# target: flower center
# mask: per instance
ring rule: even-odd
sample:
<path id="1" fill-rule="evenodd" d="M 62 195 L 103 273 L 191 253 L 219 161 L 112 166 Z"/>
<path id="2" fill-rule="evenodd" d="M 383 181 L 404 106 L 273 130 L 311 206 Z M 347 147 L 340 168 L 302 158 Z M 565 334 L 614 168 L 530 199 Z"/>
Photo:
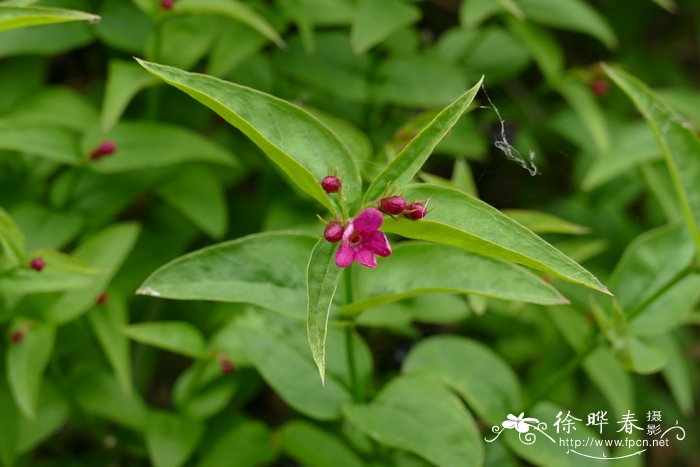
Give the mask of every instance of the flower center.
<path id="1" fill-rule="evenodd" d="M 362 237 L 361 232 L 359 231 L 354 231 L 349 237 L 348 239 L 349 243 L 353 246 L 355 246 L 361 243 Z"/>

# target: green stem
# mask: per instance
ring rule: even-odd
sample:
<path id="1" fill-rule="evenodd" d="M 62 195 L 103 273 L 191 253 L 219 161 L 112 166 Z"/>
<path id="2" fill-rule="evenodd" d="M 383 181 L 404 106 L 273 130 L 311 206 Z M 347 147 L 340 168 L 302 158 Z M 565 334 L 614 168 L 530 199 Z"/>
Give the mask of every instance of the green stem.
<path id="1" fill-rule="evenodd" d="M 346 329 L 346 348 L 347 362 L 349 371 L 351 388 L 354 398 L 356 402 L 362 402 L 364 398 L 363 390 L 359 382 L 355 356 L 354 339 L 356 324 L 356 318 L 353 314 L 349 319 Z M 353 269 L 351 265 L 344 273 L 346 292 L 346 303 L 352 303 L 354 300 L 354 290 Z"/>
<path id="2" fill-rule="evenodd" d="M 586 358 L 597 348 L 599 343 L 597 332 L 586 345 L 583 349 L 582 349 L 553 375 L 549 379 L 534 395 L 530 397 L 526 405 L 525 410 L 529 410 L 538 402 L 545 397 L 581 365 Z"/>

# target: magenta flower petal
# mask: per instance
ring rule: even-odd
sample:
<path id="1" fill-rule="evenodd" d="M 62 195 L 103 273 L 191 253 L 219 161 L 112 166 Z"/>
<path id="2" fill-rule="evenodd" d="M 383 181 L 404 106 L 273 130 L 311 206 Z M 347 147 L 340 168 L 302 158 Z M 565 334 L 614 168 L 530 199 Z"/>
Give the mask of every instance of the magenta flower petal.
<path id="1" fill-rule="evenodd" d="M 363 242 L 363 246 L 370 250 L 373 253 L 385 257 L 390 255 L 392 251 L 387 239 L 386 235 L 382 232 L 377 230 L 377 231 L 372 232 L 365 237 Z"/>
<path id="2" fill-rule="evenodd" d="M 343 240 L 342 245 L 337 249 L 335 261 L 337 266 L 344 268 L 350 266 L 355 259 L 355 252 L 346 240 Z"/>
<path id="3" fill-rule="evenodd" d="M 372 268 L 377 268 L 377 263 L 376 258 L 373 252 L 366 248 L 361 248 L 356 251 L 355 258 L 356 261 L 365 266 Z"/>
<path id="4" fill-rule="evenodd" d="M 362 232 L 365 234 L 378 230 L 381 226 L 383 222 L 383 216 L 381 212 L 374 208 L 367 208 L 357 215 L 353 221 L 354 229 Z"/>

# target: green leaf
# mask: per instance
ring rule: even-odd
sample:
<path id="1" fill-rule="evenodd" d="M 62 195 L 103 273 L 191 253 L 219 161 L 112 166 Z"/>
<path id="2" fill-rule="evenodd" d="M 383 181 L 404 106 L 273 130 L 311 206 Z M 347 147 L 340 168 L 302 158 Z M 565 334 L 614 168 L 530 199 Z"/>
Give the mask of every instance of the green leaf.
<path id="1" fill-rule="evenodd" d="M 310 348 L 315 362 L 318 368 L 322 383 L 325 379 L 325 362 L 327 326 L 333 300 L 339 281 L 344 270 L 335 264 L 335 255 L 336 245 L 328 242 L 324 239 L 320 239 L 312 251 L 307 270 L 307 293 L 308 297 L 307 316 L 307 331 Z"/>
<path id="2" fill-rule="evenodd" d="M 77 135 L 67 130 L 53 127 L 23 124 L 4 123 L 0 122 L 0 148 L 39 156 L 57 162 L 73 165 L 81 164 L 81 159 Z"/>
<path id="3" fill-rule="evenodd" d="M 361 458 L 339 439 L 326 431 L 307 421 L 295 420 L 284 425 L 278 433 L 281 449 L 288 455 L 302 465 L 310 467 L 325 467 L 331 465 L 341 465 L 345 467 L 361 467 L 366 465 Z M 313 445 L 313 449 L 308 448 Z"/>
<path id="4" fill-rule="evenodd" d="M 416 22 L 421 16 L 420 9 L 402 0 L 386 0 L 379 2 L 372 0 L 360 0 L 356 12 L 351 31 L 351 40 L 354 52 L 358 54 L 364 53 L 397 31 Z"/>
<path id="5" fill-rule="evenodd" d="M 2 420 L 0 424 L 0 461 L 6 466 L 13 466 L 18 453 L 17 441 L 18 443 L 18 434 L 17 430 L 20 414 L 7 383 L 6 378 L 0 378 L 0 416 Z"/>
<path id="6" fill-rule="evenodd" d="M 306 272 L 309 258 L 316 240 L 312 235 L 292 232 L 271 232 L 252 235 L 192 252 L 163 266 L 148 277 L 138 290 L 139 294 L 183 300 L 203 300 L 226 301 L 252 304 L 301 318 L 306 310 Z M 280 267 L 281 257 L 285 267 Z"/>
<path id="7" fill-rule="evenodd" d="M 341 418 L 341 407 L 352 399 L 349 389 L 351 379 L 347 365 L 347 334 L 344 330 L 332 327 L 328 329 L 326 344 L 327 350 L 325 385 L 321 385 L 318 379 L 318 369 L 309 351 L 306 329 L 303 321 L 256 312 L 250 313 L 235 323 L 235 338 L 241 341 L 246 354 L 265 380 L 285 402 L 298 411 L 313 418 L 323 420 L 335 420 Z M 363 386 L 371 373 L 371 355 L 367 346 L 358 335 L 352 334 L 357 372 L 357 379 Z"/>
<path id="8" fill-rule="evenodd" d="M 361 314 L 356 321 L 359 326 L 397 328 L 408 326 L 413 321 L 434 324 L 450 324 L 464 319 L 471 314 L 470 307 L 464 297 L 447 293 L 430 293 L 409 298 L 370 308 Z M 469 295 L 468 299 L 473 299 L 476 295 Z"/>
<path id="9" fill-rule="evenodd" d="M 184 464 L 194 451 L 204 432 L 204 425 L 200 421 L 183 417 L 179 415 L 160 411 L 154 411 L 149 414 L 146 426 L 145 435 L 149 456 L 155 467 L 178 467 Z"/>
<path id="10" fill-rule="evenodd" d="M 680 342 L 671 335 L 659 336 L 658 342 L 664 352 L 668 357 L 668 362 L 663 371 L 663 375 L 677 404 L 684 414 L 690 414 L 693 410 L 694 401 L 692 376 L 693 370 L 682 347 Z"/>
<path id="11" fill-rule="evenodd" d="M 440 383 L 427 378 L 413 375 L 394 378 L 370 404 L 351 404 L 344 407 L 343 412 L 350 423 L 383 445 L 412 452 L 438 466 L 481 465 L 483 461 L 483 449 L 479 431 L 471 415 L 466 409 L 458 397 Z"/>
<path id="12" fill-rule="evenodd" d="M 69 88 L 59 87 L 50 87 L 32 95 L 27 99 L 20 102 L 13 111 L 4 116 L 6 120 L 18 124 L 22 124 L 30 126 L 53 126 L 76 131 L 81 131 L 93 124 L 97 116 L 97 112 L 89 101 L 83 96 Z"/>
<path id="13" fill-rule="evenodd" d="M 29 418 L 34 418 L 44 372 L 49 362 L 53 350 L 56 330 L 54 326 L 42 323 L 31 326 L 27 329 L 21 342 L 15 343 L 9 348 L 6 355 L 7 377 L 15 400 L 22 413 Z"/>
<path id="14" fill-rule="evenodd" d="M 26 202 L 13 207 L 12 214 L 22 231 L 26 233 L 27 250 L 33 250 L 43 248 L 61 249 L 76 237 L 83 226 L 83 219 L 75 213 L 56 210 L 37 203 Z"/>
<path id="15" fill-rule="evenodd" d="M 205 340 L 201 332 L 195 327 L 187 322 L 175 321 L 159 321 L 157 322 L 148 322 L 129 325 L 124 328 L 124 332 L 132 339 L 141 343 L 195 358 L 202 358 L 205 354 Z"/>
<path id="16" fill-rule="evenodd" d="M 658 159 L 662 157 L 660 150 L 655 144 L 654 136 L 647 125 L 641 122 L 631 124 L 615 134 L 616 139 L 612 144 L 611 148 L 605 153 L 597 154 L 592 164 L 588 170 L 581 184 L 585 190 L 590 190 L 625 173 L 644 162 Z"/>
<path id="17" fill-rule="evenodd" d="M 247 25 L 269 39 L 280 47 L 284 45 L 284 42 L 277 32 L 265 19 L 252 8 L 241 1 L 231 0 L 178 0 L 175 4 L 173 11 L 176 13 L 195 14 L 214 14 L 228 17 Z"/>
<path id="18" fill-rule="evenodd" d="M 100 117 L 101 127 L 103 131 L 108 131 L 113 128 L 132 99 L 139 91 L 158 83 L 157 79 L 143 70 L 139 65 L 130 62 L 114 59 L 109 62 L 106 86 L 102 106 L 102 112 Z"/>
<path id="19" fill-rule="evenodd" d="M 609 133 L 605 114 L 591 90 L 582 83 L 570 78 L 564 78 L 553 81 L 552 85 L 567 101 L 578 117 L 594 143 L 598 152 L 605 154 L 609 152 L 611 146 Z"/>
<path id="20" fill-rule="evenodd" d="M 20 416 L 17 420 L 17 446 L 18 452 L 23 453 L 29 452 L 63 427 L 70 414 L 70 407 L 68 402 L 65 398 L 54 386 L 49 379 L 42 383 L 36 411 L 36 417 L 31 420 Z"/>
<path id="21" fill-rule="evenodd" d="M 131 362 L 128 338 L 124 334 L 123 329 L 128 323 L 128 311 L 122 297 L 116 294 L 111 294 L 104 305 L 92 307 L 86 314 L 91 327 L 110 364 L 121 387 L 128 394 L 131 390 Z"/>
<path id="22" fill-rule="evenodd" d="M 25 240 L 22 232 L 15 222 L 4 209 L 0 205 L 0 272 L 6 269 L 13 268 L 19 266 L 25 256 Z"/>
<path id="23" fill-rule="evenodd" d="M 205 419 L 219 413 L 230 402 L 239 386 L 239 382 L 235 375 L 231 376 L 223 373 L 218 359 L 199 360 L 179 376 L 174 388 L 173 396 L 178 412 L 190 417 L 200 419 Z"/>
<path id="24" fill-rule="evenodd" d="M 150 168 L 169 166 L 186 162 L 200 162 L 231 166 L 237 166 L 237 161 L 231 153 L 221 146 L 187 129 L 175 125 L 145 121 L 121 121 L 110 131 L 105 133 L 101 132 L 90 134 L 85 138 L 83 145 L 84 152 L 88 153 L 106 139 L 113 140 L 116 145 L 116 151 L 108 157 L 89 162 L 89 167 L 97 172 L 110 173 L 139 170 Z"/>
<path id="25" fill-rule="evenodd" d="M 0 276 L 0 292 L 9 295 L 18 295 L 62 291 L 81 288 L 87 286 L 104 272 L 67 255 L 53 250 L 36 250 L 32 256 L 42 258 L 45 262 L 45 268 L 41 271 L 35 271 L 26 266 L 18 268 L 7 274 Z"/>
<path id="26" fill-rule="evenodd" d="M 672 179 L 678 201 L 681 205 L 683 214 L 700 255 L 700 186 L 698 182 L 700 178 L 700 141 L 690 128 L 684 124 L 683 120 L 671 111 L 666 104 L 662 101 L 643 83 L 619 68 L 606 64 L 602 64 L 603 70 L 629 97 L 646 120 L 653 132 L 662 151 Z"/>
<path id="27" fill-rule="evenodd" d="M 617 46 L 617 39 L 613 30 L 604 17 L 596 10 L 584 1 L 580 0 L 520 0 L 518 3 L 526 18 L 547 25 L 588 34 L 598 39 L 609 48 Z"/>
<path id="28" fill-rule="evenodd" d="M 95 22 L 101 18 L 95 15 L 78 11 L 57 8 L 39 7 L 17 7 L 0 5 L 0 31 L 38 25 L 76 21 L 86 21 Z"/>
<path id="29" fill-rule="evenodd" d="M 228 212 L 225 192 L 221 182 L 209 169 L 194 167 L 172 178 L 157 190 L 158 195 L 181 212 L 206 234 L 215 238 L 220 238 L 224 236 L 228 227 Z"/>
<path id="30" fill-rule="evenodd" d="M 427 160 L 434 149 L 444 138 L 471 104 L 483 81 L 483 77 L 476 85 L 443 110 L 418 133 L 374 180 L 365 194 L 364 201 L 368 202 L 380 198 L 389 187 L 395 192 L 400 192 L 406 184 L 412 180 Z"/>
<path id="31" fill-rule="evenodd" d="M 209 76 L 190 73 L 171 67 L 143 61 L 138 61 L 142 66 L 155 75 L 191 96 L 216 112 L 244 133 L 268 155 L 291 179 L 299 188 L 330 209 L 335 209 L 333 204 L 318 182 L 336 168 L 339 175 L 344 181 L 343 191 L 352 209 L 359 204 L 361 185 L 360 175 L 354 160 L 343 143 L 334 133 L 305 111 L 287 102 L 264 93 L 232 83 L 225 82 Z"/>
<path id="32" fill-rule="evenodd" d="M 403 242 L 396 246 L 391 256 L 377 269 L 359 271 L 357 282 L 357 301 L 344 306 L 343 311 L 351 312 L 421 294 L 436 292 L 446 292 L 483 295 L 509 300 L 514 300 L 545 304 L 568 303 L 555 289 L 534 274 L 516 265 L 470 253 L 449 245 L 408 242 Z"/>
<path id="33" fill-rule="evenodd" d="M 690 312 L 700 301 L 700 274 L 689 274 L 669 287 L 647 306 L 643 308 L 629 324 L 629 328 L 632 333 L 641 336 L 651 336 L 665 333 L 680 325 Z"/>
<path id="34" fill-rule="evenodd" d="M 132 1 L 116 0 L 106 0 L 99 3 L 99 13 L 102 18 L 95 28 L 95 32 L 103 43 L 121 51 L 133 54 L 142 54 L 146 48 L 149 36 L 153 33 L 154 25 L 150 18 L 135 6 Z"/>
<path id="35" fill-rule="evenodd" d="M 592 274 L 536 235 L 489 205 L 477 199 L 453 189 L 420 184 L 408 186 L 404 197 L 410 200 L 430 200 L 428 207 L 434 209 L 427 217 L 419 221 L 405 220 L 388 220 L 383 225 L 384 230 L 411 238 L 451 244 L 482 255 L 516 262 L 605 293 L 609 293 L 604 285 L 599 282 Z"/>
<path id="36" fill-rule="evenodd" d="M 70 388 L 74 388 L 73 393 L 75 400 L 80 407 L 88 413 L 105 418 L 118 424 L 133 430 L 144 430 L 148 413 L 148 408 L 136 391 L 126 392 L 112 374 L 98 367 L 83 367 L 73 375 Z"/>
<path id="37" fill-rule="evenodd" d="M 133 247 L 139 234 L 139 227 L 135 224 L 127 223 L 113 225 L 91 237 L 79 246 L 73 253 L 74 258 L 89 261 L 96 268 L 107 271 L 106 273 L 94 278 L 89 285 L 78 290 L 67 292 L 62 295 L 49 307 L 43 310 L 44 317 L 48 320 L 58 324 L 64 323 L 72 320 L 84 313 L 94 305 L 97 298 L 105 289 Z"/>
<path id="38" fill-rule="evenodd" d="M 424 340 L 411 350 L 403 365 L 402 371 L 407 374 L 419 374 L 428 376 L 445 384 L 459 394 L 480 417 L 492 424 L 498 424 L 503 420 L 506 414 L 518 410 L 522 405 L 520 385 L 514 371 L 494 352 L 478 342 L 455 336 L 439 336 Z"/>
<path id="39" fill-rule="evenodd" d="M 536 211 L 520 209 L 510 209 L 500 211 L 534 233 L 584 234 L 589 232 L 588 228 L 565 220 L 550 214 Z"/>
<path id="40" fill-rule="evenodd" d="M 509 30 L 516 36 L 529 51 L 542 73 L 548 81 L 553 82 L 561 75 L 565 64 L 564 53 L 561 46 L 550 32 L 533 24 L 513 19 L 507 22 Z"/>
<path id="41" fill-rule="evenodd" d="M 615 293 L 618 302 L 627 315 L 636 315 L 653 301 L 661 291 L 682 277 L 693 260 L 695 249 L 687 230 L 681 226 L 666 226 L 649 231 L 636 238 L 627 248 L 610 277 L 610 287 Z"/>
<path id="42" fill-rule="evenodd" d="M 232 21 L 223 28 L 208 57 L 206 73 L 220 77 L 225 77 L 239 65 L 252 56 L 257 53 L 268 43 L 268 39 L 253 29 L 237 21 Z"/>
<path id="43" fill-rule="evenodd" d="M 207 449 L 197 467 L 250 467 L 262 465 L 271 465 L 277 456 L 276 449 L 273 445 L 272 437 L 269 428 L 262 422 L 256 420 L 242 422 L 219 437 L 212 446 Z"/>

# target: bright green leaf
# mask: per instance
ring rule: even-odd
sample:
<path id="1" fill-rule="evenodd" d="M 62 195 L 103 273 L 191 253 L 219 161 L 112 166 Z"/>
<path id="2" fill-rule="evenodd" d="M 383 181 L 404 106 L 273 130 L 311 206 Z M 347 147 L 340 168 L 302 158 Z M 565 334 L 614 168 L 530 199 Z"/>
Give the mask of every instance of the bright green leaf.
<path id="1" fill-rule="evenodd" d="M 49 362 L 53 350 L 56 331 L 54 326 L 42 323 L 33 325 L 28 328 L 21 342 L 16 343 L 9 348 L 6 355 L 7 375 L 11 390 L 19 408 L 28 418 L 34 418 L 44 372 Z"/>
<path id="2" fill-rule="evenodd" d="M 526 228 L 535 233 L 584 234 L 589 232 L 588 228 L 565 220 L 547 213 L 521 209 L 501 210 L 502 213 L 507 215 Z"/>
<path id="3" fill-rule="evenodd" d="M 102 105 L 102 112 L 100 118 L 101 126 L 104 131 L 109 131 L 118 121 L 131 100 L 138 92 L 157 83 L 157 79 L 144 71 L 141 67 L 134 63 L 116 59 L 111 61 L 108 66 L 107 82 Z"/>
<path id="4" fill-rule="evenodd" d="M 147 322 L 129 325 L 124 328 L 124 332 L 132 339 L 141 343 L 195 358 L 203 357 L 205 353 L 205 341 L 203 336 L 197 328 L 187 322 L 175 321 L 158 321 L 156 322 Z"/>
<path id="5" fill-rule="evenodd" d="M 405 220 L 387 220 L 383 225 L 384 230 L 411 238 L 451 244 L 479 254 L 515 262 L 549 273 L 561 278 L 606 293 L 610 292 L 589 272 L 539 237 L 484 202 L 458 191 L 447 188 L 425 185 L 413 185 L 408 187 L 405 194 L 407 199 L 430 200 L 428 207 L 434 209 L 427 217 L 419 221 Z"/>
<path id="6" fill-rule="evenodd" d="M 204 432 L 204 425 L 200 421 L 186 418 L 176 414 L 159 411 L 154 411 L 149 414 L 146 426 L 145 435 L 149 456 L 155 467 L 178 467 L 184 464 L 194 451 Z"/>
<path id="7" fill-rule="evenodd" d="M 406 184 L 412 180 L 427 160 L 435 148 L 457 122 L 464 112 L 468 109 L 481 86 L 483 81 L 483 77 L 478 83 L 443 110 L 418 133 L 374 180 L 367 190 L 364 199 L 367 202 L 380 198 L 389 187 L 393 192 L 400 192 Z"/>
<path id="8" fill-rule="evenodd" d="M 681 205 L 683 215 L 697 247 L 697 254 L 700 254 L 700 183 L 700 141 L 692 129 L 685 125 L 682 119 L 675 114 L 643 83 L 619 68 L 604 63 L 602 67 L 605 72 L 628 96 L 642 114 L 653 131 L 658 143 L 661 148 L 672 179 L 678 201 Z"/>
<path id="9" fill-rule="evenodd" d="M 483 462 L 483 449 L 479 431 L 471 415 L 466 409 L 458 397 L 440 383 L 424 377 L 414 375 L 395 378 L 368 404 L 353 404 L 345 406 L 343 411 L 348 421 L 372 438 L 384 445 L 409 451 L 416 454 L 438 466 L 479 465 Z"/>
<path id="10" fill-rule="evenodd" d="M 318 182 L 332 170 L 337 169 L 339 175 L 344 181 L 343 192 L 352 207 L 359 203 L 361 184 L 360 175 L 354 160 L 343 143 L 334 133 L 305 111 L 287 102 L 264 93 L 232 83 L 225 82 L 212 77 L 186 72 L 172 67 L 141 61 L 139 63 L 150 72 L 183 91 L 221 115 L 225 119 L 244 133 L 266 153 L 291 179 L 297 186 L 328 208 L 334 208 L 330 198 L 323 190 Z"/>
<path id="11" fill-rule="evenodd" d="M 307 316 L 307 331 L 310 348 L 319 372 L 323 384 L 325 377 L 325 360 L 327 327 L 332 304 L 343 270 L 335 264 L 335 255 L 336 245 L 328 242 L 324 239 L 320 239 L 312 251 L 307 270 L 307 293 L 308 297 Z"/>
<path id="12" fill-rule="evenodd" d="M 308 422 L 300 420 L 296 420 L 283 425 L 278 434 L 281 448 L 284 452 L 302 465 L 309 467 L 325 467 L 331 465 L 341 465 L 345 467 L 361 467 L 366 465 L 361 458 L 339 439 L 328 432 Z M 309 449 L 310 445 L 314 448 Z"/>
<path id="13" fill-rule="evenodd" d="M 107 358 L 111 365 L 123 391 L 128 394 L 131 390 L 131 359 L 128 339 L 124 334 L 123 329 L 128 323 L 128 312 L 125 303 L 121 296 L 114 294 L 109 296 L 106 303 L 100 306 L 95 306 L 87 312 L 87 317 L 94 333 Z"/>
<path id="14" fill-rule="evenodd" d="M 545 304 L 558 304 L 568 302 L 555 289 L 538 277 L 520 266 L 470 253 L 450 245 L 430 244 L 414 242 L 405 242 L 396 246 L 391 256 L 377 268 L 359 271 L 357 282 L 357 301 L 345 306 L 343 311 L 355 311 L 417 295 L 434 292 L 446 292 L 483 295 L 509 300 L 515 300 Z"/>
<path id="15" fill-rule="evenodd" d="M 351 41 L 355 52 L 359 54 L 365 52 L 397 31 L 416 22 L 421 16 L 420 9 L 402 0 L 384 0 L 380 2 L 373 0 L 359 0 L 351 31 Z"/>
<path id="16" fill-rule="evenodd" d="M 234 427 L 219 437 L 211 447 L 207 449 L 197 467 L 250 467 L 272 464 L 277 455 L 269 428 L 264 423 L 257 421 L 246 421 Z"/>
<path id="17" fill-rule="evenodd" d="M 77 136 L 68 130 L 47 126 L 6 123 L 0 123 L 0 149 L 5 149 L 40 156 L 53 161 L 73 165 L 81 164 L 81 159 Z"/>
<path id="18" fill-rule="evenodd" d="M 226 301 L 252 304 L 302 318 L 306 309 L 307 300 L 305 291 L 308 260 L 316 240 L 312 235 L 301 233 L 275 232 L 257 234 L 212 246 L 190 253 L 163 266 L 146 279 L 137 292 L 144 295 L 185 300 L 203 300 Z M 284 267 L 279 266 L 282 257 L 284 262 Z"/>
<path id="19" fill-rule="evenodd" d="M 0 31 L 30 26 L 77 21 L 86 21 L 95 22 L 101 18 L 95 15 L 78 11 L 64 9 L 43 7 L 17 7 L 0 5 Z"/>

